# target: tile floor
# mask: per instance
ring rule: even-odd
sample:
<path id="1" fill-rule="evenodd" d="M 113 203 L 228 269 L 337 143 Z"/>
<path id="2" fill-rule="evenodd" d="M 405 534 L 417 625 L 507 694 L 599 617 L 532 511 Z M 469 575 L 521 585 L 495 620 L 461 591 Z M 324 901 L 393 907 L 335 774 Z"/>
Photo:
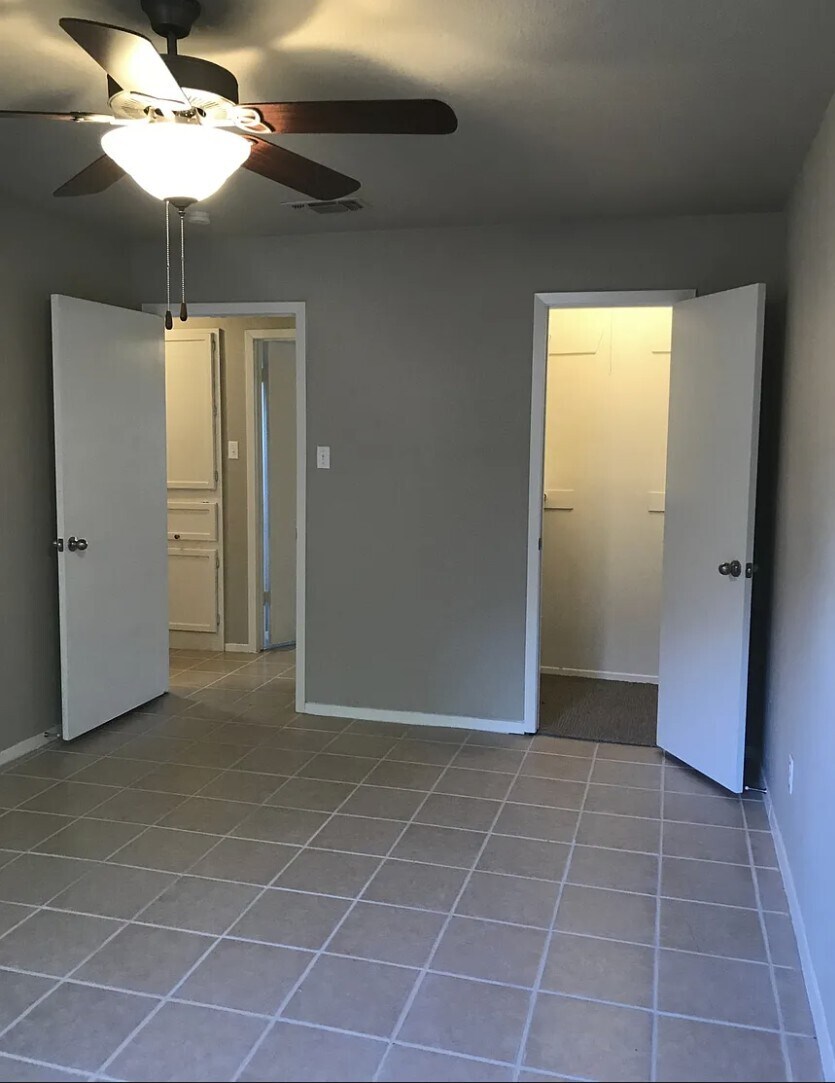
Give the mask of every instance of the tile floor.
<path id="1" fill-rule="evenodd" d="M 761 799 L 732 799 L 652 749 L 297 716 L 293 711 L 293 655 L 235 656 L 174 651 L 171 694 L 73 743 L 35 753 L 0 772 L 0 776 L 0 1080 L 525 1080 L 816 1080 L 821 1072 L 786 902 Z"/>

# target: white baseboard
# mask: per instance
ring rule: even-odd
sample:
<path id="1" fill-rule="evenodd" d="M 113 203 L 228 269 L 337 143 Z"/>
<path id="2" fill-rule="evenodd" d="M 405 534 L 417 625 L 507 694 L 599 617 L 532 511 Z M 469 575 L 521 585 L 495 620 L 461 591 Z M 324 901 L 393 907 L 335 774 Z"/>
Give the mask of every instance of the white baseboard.
<path id="1" fill-rule="evenodd" d="M 6 749 L 0 751 L 0 765 L 3 765 L 22 756 L 34 751 L 48 743 L 55 738 L 55 734 L 41 733 L 26 739 Z"/>
<path id="2" fill-rule="evenodd" d="M 224 650 L 228 652 L 243 653 L 250 653 L 254 654 L 258 653 L 257 649 L 250 644 L 246 643 L 241 644 L 237 643 L 226 643 L 224 646 Z"/>
<path id="3" fill-rule="evenodd" d="M 523 721 L 508 721 L 458 716 L 452 716 L 414 712 L 351 707 L 308 702 L 296 707 L 302 713 L 318 714 L 324 716 L 425 726 L 438 726 L 454 728 L 465 728 L 490 732 L 520 734 L 526 732 Z"/>
<path id="4" fill-rule="evenodd" d="M 618 681 L 635 683 L 658 684 L 658 676 L 654 675 L 603 671 L 579 669 L 540 665 L 540 673 Z"/>
<path id="5" fill-rule="evenodd" d="M 779 868 L 783 878 L 790 914 L 796 937 L 803 975 L 815 1028 L 822 1065 L 824 1080 L 835 1081 L 835 1052 L 805 929 L 805 925 L 790 864 L 770 795 L 766 790 L 765 804 L 775 846 Z"/>

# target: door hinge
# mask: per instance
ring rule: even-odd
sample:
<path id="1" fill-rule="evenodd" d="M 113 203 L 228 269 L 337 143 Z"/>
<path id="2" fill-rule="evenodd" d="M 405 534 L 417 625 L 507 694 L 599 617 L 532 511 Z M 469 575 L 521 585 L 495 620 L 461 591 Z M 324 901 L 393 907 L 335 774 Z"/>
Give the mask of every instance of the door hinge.
<path id="1" fill-rule="evenodd" d="M 219 479 L 219 473 L 217 469 L 215 469 L 214 472 L 214 478 L 215 486 L 217 486 Z"/>
<path id="2" fill-rule="evenodd" d="M 748 579 L 752 579 L 755 573 L 759 570 L 757 564 L 753 562 L 747 562 L 745 566 L 745 577 Z"/>
<path id="3" fill-rule="evenodd" d="M 269 604 L 271 601 L 271 593 L 268 589 L 263 592 L 263 604 Z"/>
<path id="4" fill-rule="evenodd" d="M 59 552 L 64 552 L 64 542 L 63 538 L 58 538 L 53 541 L 53 545 L 55 549 Z"/>
<path id="5" fill-rule="evenodd" d="M 216 552 L 216 569 L 219 569 L 220 565 L 220 563 L 219 552 Z"/>

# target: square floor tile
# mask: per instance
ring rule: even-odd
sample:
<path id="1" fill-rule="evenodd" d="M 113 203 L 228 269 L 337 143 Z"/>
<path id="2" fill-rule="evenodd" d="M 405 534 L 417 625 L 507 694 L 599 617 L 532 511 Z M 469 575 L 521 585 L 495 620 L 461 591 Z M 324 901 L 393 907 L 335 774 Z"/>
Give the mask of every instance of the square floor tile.
<path id="1" fill-rule="evenodd" d="M 661 795 L 659 790 L 636 789 L 618 786 L 609 786 L 592 784 L 588 788 L 584 809 L 589 812 L 607 813 L 628 816 L 659 818 L 661 810 Z"/>
<path id="2" fill-rule="evenodd" d="M 377 1077 L 382 1083 L 409 1083 L 420 1080 L 424 1083 L 504 1083 L 514 1078 L 512 1068 L 457 1056 L 404 1046 L 395 1045 L 389 1050 L 382 1068 Z"/>
<path id="3" fill-rule="evenodd" d="M 355 789 L 355 784 L 313 779 L 292 778 L 286 781 L 280 780 L 280 786 L 267 801 L 267 804 L 285 807 L 331 812 L 339 808 Z"/>
<path id="4" fill-rule="evenodd" d="M 373 960 L 420 967 L 424 965 L 445 920 L 444 914 L 367 902 L 360 902 L 352 909 L 328 946 L 329 952 L 360 957 Z"/>
<path id="5" fill-rule="evenodd" d="M 365 780 L 367 784 L 428 791 L 434 787 L 444 771 L 443 767 L 424 764 L 405 763 L 388 760 L 379 763 Z M 449 771 L 444 777 L 448 777 Z"/>
<path id="6" fill-rule="evenodd" d="M 116 787 L 73 781 L 62 781 L 28 800 L 22 807 L 27 810 L 71 816 L 79 816 L 94 808 L 120 790 Z"/>
<path id="7" fill-rule="evenodd" d="M 729 793 L 723 787 L 695 771 L 669 758 L 665 766 L 664 779 L 664 786 L 666 790 L 677 793 L 727 797 Z"/>
<path id="8" fill-rule="evenodd" d="M 38 905 L 46 903 L 93 867 L 89 861 L 39 854 L 24 854 L 0 868 L 0 900 Z"/>
<path id="9" fill-rule="evenodd" d="M 824 1079 L 818 1042 L 815 1038 L 787 1035 L 786 1041 L 790 1063 L 794 1080 L 806 1083 L 823 1083 Z"/>
<path id="10" fill-rule="evenodd" d="M 508 798 L 510 802 L 575 810 L 579 810 L 584 799 L 586 787 L 583 783 L 521 775 L 512 785 Z"/>
<path id="11" fill-rule="evenodd" d="M 193 831 L 220 834 L 225 834 L 230 831 L 253 811 L 254 806 L 246 803 L 201 797 L 189 797 L 160 821 L 160 826 Z"/>
<path id="12" fill-rule="evenodd" d="M 748 864 L 749 860 L 746 833 L 743 829 L 674 822 L 665 822 L 663 832 L 665 856 L 685 857 L 741 864 Z"/>
<path id="13" fill-rule="evenodd" d="M 710 904 L 663 898 L 661 902 L 660 923 L 660 943 L 664 947 L 709 954 L 763 961 L 766 957 L 759 916 L 756 911 Z"/>
<path id="14" fill-rule="evenodd" d="M 107 757 L 96 761 L 73 776 L 73 781 L 93 783 L 123 787 L 131 785 L 158 767 L 157 763 L 149 761 L 118 759 Z"/>
<path id="15" fill-rule="evenodd" d="M 543 879 L 559 880 L 563 876 L 570 848 L 566 844 L 501 836 L 490 836 L 478 862 L 477 868 L 483 871 L 505 873 L 510 875 L 527 876 Z"/>
<path id="16" fill-rule="evenodd" d="M 276 880 L 277 887 L 352 898 L 359 894 L 379 865 L 378 858 L 364 855 L 313 849 L 306 849 L 301 851 Z"/>
<path id="17" fill-rule="evenodd" d="M 562 738 L 543 733 L 539 733 L 532 737 L 530 743 L 530 751 L 544 752 L 566 756 L 571 756 L 588 759 L 592 759 L 598 746 L 596 742 L 567 738 Z M 620 748 L 628 746 L 610 746 L 608 747 Z"/>
<path id="18" fill-rule="evenodd" d="M 177 928 L 190 931 L 219 934 L 224 932 L 253 900 L 261 889 L 255 886 L 236 884 L 193 877 L 182 876 L 140 914 L 142 922 Z"/>
<path id="19" fill-rule="evenodd" d="M 221 940 L 178 990 L 177 995 L 181 999 L 197 1001 L 218 1006 L 271 1015 L 276 1011 L 314 957 L 312 952 L 232 940 Z"/>
<path id="20" fill-rule="evenodd" d="M 431 969 L 469 977 L 531 987 L 536 979 L 546 939 L 545 931 L 466 917 L 455 916 L 449 923 L 430 963 Z"/>
<path id="21" fill-rule="evenodd" d="M 436 793 L 430 795 L 415 816 L 416 822 L 428 824 L 484 831 L 489 830 L 501 806 L 499 801 L 488 800 Z"/>
<path id="22" fill-rule="evenodd" d="M 328 753 L 371 758 L 381 758 L 391 751 L 398 742 L 399 737 L 385 736 L 375 736 L 356 733 L 349 730 L 335 737 L 327 748 Z"/>
<path id="23" fill-rule="evenodd" d="M 778 864 L 775 846 L 770 832 L 762 831 L 749 831 L 754 866 L 776 869 Z"/>
<path id="24" fill-rule="evenodd" d="M 36 795 L 55 785 L 54 780 L 7 773 L 0 775 L 0 808 L 11 809 L 29 800 Z"/>
<path id="25" fill-rule="evenodd" d="M 576 841 L 581 844 L 639 852 L 660 853 L 661 823 L 657 820 L 590 812 L 583 812 L 580 817 Z"/>
<path id="26" fill-rule="evenodd" d="M 282 780 L 273 775 L 232 769 L 219 773 L 199 791 L 199 796 L 254 803 L 260 803 L 272 795 Z"/>
<path id="27" fill-rule="evenodd" d="M 223 769 L 241 766 L 242 770 L 245 762 L 252 754 L 252 746 L 246 743 L 234 744 L 217 741 L 211 738 L 206 740 L 196 741 L 189 744 L 187 749 L 177 756 L 177 762 L 206 768 Z"/>
<path id="28" fill-rule="evenodd" d="M 35 912 L 31 907 L 13 903 L 0 902 L 0 937 L 31 914 Z"/>
<path id="29" fill-rule="evenodd" d="M 559 907 L 556 926 L 561 931 L 577 933 L 627 941 L 650 944 L 654 942 L 655 934 L 656 901 L 653 897 L 572 885 L 565 885 Z"/>
<path id="30" fill-rule="evenodd" d="M 27 974 L 22 974 L 11 971 L 5 971 L 0 976 L 0 1028 L 5 1028 L 49 990 L 54 984 L 53 979 Z M 5 1075 L 0 1068 L 0 1079 L 17 1079 L 17 1076 Z"/>
<path id="31" fill-rule="evenodd" d="M 770 913 L 764 913 L 764 920 L 772 961 L 777 966 L 784 966 L 796 968 L 801 966 L 792 921 L 788 914 Z"/>
<path id="32" fill-rule="evenodd" d="M 514 777 L 512 774 L 453 767 L 447 769 L 436 783 L 437 792 L 467 797 L 494 800 L 502 800 L 506 797 Z"/>
<path id="33" fill-rule="evenodd" d="M 638 1009 L 573 999 L 545 993 L 538 996 L 524 1057 L 525 1065 L 564 1075 L 615 1081 L 645 1080 L 650 1078 L 650 1062 L 652 1027 L 652 1013 Z"/>
<path id="34" fill-rule="evenodd" d="M 235 765 L 238 770 L 251 770 L 256 772 L 288 777 L 296 774 L 299 769 L 310 763 L 314 757 L 314 753 L 308 751 L 278 748 L 270 746 L 261 746 L 253 750 L 248 751 L 247 755 Z"/>
<path id="35" fill-rule="evenodd" d="M 541 808 L 536 806 L 508 803 L 503 808 L 493 829 L 495 833 L 558 842 L 570 843 L 573 839 L 577 828 L 579 816 L 577 811 L 554 808 Z"/>
<path id="36" fill-rule="evenodd" d="M 671 1083 L 778 1083 L 786 1078 L 779 1036 L 773 1033 L 661 1016 L 658 1020 L 658 1078 Z"/>
<path id="37" fill-rule="evenodd" d="M 686 859 L 670 858 L 664 856 L 662 863 L 662 874 L 661 891 L 664 896 L 745 907 L 756 907 L 756 900 L 751 870 L 745 866 Z"/>
<path id="38" fill-rule="evenodd" d="M 360 785 L 351 795 L 340 809 L 342 813 L 355 815 L 402 820 L 410 820 L 426 797 L 423 792 L 406 789 Z"/>
<path id="39" fill-rule="evenodd" d="M 33 811 L 13 810 L 0 816 L 0 847 L 12 850 L 27 851 L 72 822 L 70 817 Z"/>
<path id="40" fill-rule="evenodd" d="M 0 1040 L 0 1047 L 3 1051 L 25 1057 L 92 1071 L 100 1067 L 158 1003 L 151 998 L 74 984 L 62 984 L 9 1030 Z M 84 1020 L 84 1027 L 79 1027 L 79 1020 Z"/>
<path id="41" fill-rule="evenodd" d="M 86 962 L 74 976 L 82 981 L 122 988 L 130 991 L 162 995 L 168 994 L 186 973 L 211 946 L 212 937 L 166 929 L 132 924 L 126 926 Z"/>
<path id="42" fill-rule="evenodd" d="M 380 1037 L 389 1037 L 411 991 L 419 972 L 412 969 L 380 963 L 323 955 L 317 961 L 284 1010 L 285 1018 L 298 1020 Z"/>
<path id="43" fill-rule="evenodd" d="M 558 890 L 558 883 L 475 871 L 467 884 L 456 909 L 459 914 L 546 928 L 550 925 L 554 912 Z"/>
<path id="44" fill-rule="evenodd" d="M 388 1045 L 384 1041 L 283 1022 L 279 1022 L 274 1026 L 251 1060 L 242 1079 L 257 1080 L 272 1083 L 299 1083 L 303 1081 L 320 1081 L 324 1083 L 358 1083 L 372 1079 Z"/>
<path id="45" fill-rule="evenodd" d="M 299 777 L 314 778 L 324 780 L 359 783 L 363 781 L 373 781 L 366 778 L 378 762 L 375 759 L 332 755 L 324 752 L 316 755 L 305 764 L 298 773 Z"/>
<path id="46" fill-rule="evenodd" d="M 395 904 L 408 905 L 445 912 L 451 909 L 467 875 L 464 869 L 392 859 L 387 859 L 381 866 L 363 895 L 364 899 Z"/>
<path id="47" fill-rule="evenodd" d="M 483 833 L 417 824 L 412 824 L 406 830 L 392 853 L 393 857 L 402 859 L 469 868 L 475 861 L 486 837 Z"/>
<path id="48" fill-rule="evenodd" d="M 317 847 L 383 856 L 387 853 L 403 831 L 405 824 L 401 821 L 396 821 L 335 814 L 316 835 L 311 844 Z"/>
<path id="49" fill-rule="evenodd" d="M 193 875 L 263 885 L 269 884 L 298 852 L 296 847 L 273 843 L 233 838 L 225 838 L 188 870 Z"/>
<path id="50" fill-rule="evenodd" d="M 274 889 L 270 889 L 243 915 L 230 931 L 232 936 L 315 950 L 321 948 L 344 915 L 350 904 L 347 900 Z"/>
<path id="51" fill-rule="evenodd" d="M 65 976 L 119 929 L 119 923 L 99 918 L 42 910 L 36 912 L 0 939 L 0 965 L 57 976 Z"/>
<path id="52" fill-rule="evenodd" d="M 512 750 L 474 745 L 464 745 L 457 753 L 452 762 L 454 767 L 514 774 L 526 760 L 523 750 Z"/>
<path id="53" fill-rule="evenodd" d="M 588 780 L 591 768 L 591 761 L 583 758 L 532 751 L 527 754 L 521 769 L 521 774 L 540 777 L 585 783 Z"/>
<path id="54" fill-rule="evenodd" d="M 182 795 L 136 789 L 125 789 L 95 809 L 95 818 L 151 825 L 155 824 L 185 800 Z"/>
<path id="55" fill-rule="evenodd" d="M 639 1007 L 652 1008 L 653 998 L 654 955 L 653 948 L 556 932 L 552 939 L 542 980 L 542 988 L 549 991 L 593 999 L 611 1001 Z"/>
<path id="56" fill-rule="evenodd" d="M 700 794 L 667 793 L 665 798 L 664 819 L 742 828 L 744 823 L 740 801 L 736 798 L 712 797 Z"/>
<path id="57" fill-rule="evenodd" d="M 185 796 L 195 794 L 218 776 L 221 772 L 217 768 L 193 766 L 181 764 L 164 764 L 141 777 L 141 787 L 146 790 L 168 792 Z"/>
<path id="58" fill-rule="evenodd" d="M 610 888 L 653 895 L 657 892 L 658 876 L 658 858 L 654 855 L 578 845 L 574 848 L 566 879 L 573 884 Z"/>
<path id="59" fill-rule="evenodd" d="M 755 868 L 755 874 L 762 906 L 764 910 L 771 910 L 785 913 L 788 912 L 788 903 L 781 873 L 777 870 L 773 869 Z"/>
<path id="60" fill-rule="evenodd" d="M 163 737 L 152 734 L 143 734 L 126 743 L 111 753 L 115 758 L 124 758 L 149 760 L 157 762 L 173 762 L 179 760 L 179 755 L 189 748 L 190 742 L 180 739 Z"/>
<path id="61" fill-rule="evenodd" d="M 265 743 L 271 746 L 314 753 L 322 750 L 334 740 L 334 734 L 328 731 L 284 727 L 279 729 L 271 728 Z"/>
<path id="62" fill-rule="evenodd" d="M 496 1060 L 513 1061 L 517 1053 L 527 1015 L 530 993 L 526 990 L 428 973 L 421 984 L 398 1036 L 403 1041 Z"/>
<path id="63" fill-rule="evenodd" d="M 96 866 L 54 899 L 52 905 L 59 908 L 115 918 L 130 919 L 175 881 L 171 874 L 144 869 L 132 868 L 108 863 Z"/>
<path id="64" fill-rule="evenodd" d="M 752 1026 L 776 1028 L 778 1021 L 769 968 L 764 964 L 666 950 L 659 955 L 658 1007 L 660 1011 Z"/>
<path id="65" fill-rule="evenodd" d="M 399 761 L 445 766 L 449 764 L 458 751 L 456 746 L 447 742 L 435 742 L 424 740 L 406 739 L 398 742 L 389 753 L 388 759 Z"/>
<path id="66" fill-rule="evenodd" d="M 236 837 L 296 845 L 303 845 L 311 840 L 328 819 L 328 813 L 305 810 L 262 806 L 254 809 L 250 807 L 249 812 L 237 825 L 232 832 Z"/>
<path id="67" fill-rule="evenodd" d="M 591 773 L 591 782 L 597 784 L 654 789 L 659 789 L 661 784 L 661 764 L 645 764 L 625 762 L 621 760 L 605 759 L 597 758 Z"/>
<path id="68" fill-rule="evenodd" d="M 788 968 L 775 968 L 775 980 L 785 1029 L 800 1034 L 814 1037 L 815 1031 L 802 971 Z"/>
<path id="69" fill-rule="evenodd" d="M 211 1008 L 168 1002 L 136 1035 L 114 1061 L 109 1070 L 118 1077 L 128 1080 L 158 1079 L 193 1081 L 231 1079 L 265 1028 L 264 1020 Z"/>
<path id="70" fill-rule="evenodd" d="M 57 779 L 72 777 L 78 772 L 94 763 L 98 756 L 55 750 L 49 750 L 22 761 L 9 769 L 9 774 L 31 776 L 44 778 Z"/>
<path id="71" fill-rule="evenodd" d="M 179 873 L 184 872 L 220 840 L 220 836 L 162 828 L 153 827 L 142 830 L 141 834 L 111 856 L 110 861 L 114 863 Z"/>
<path id="72" fill-rule="evenodd" d="M 143 830 L 142 826 L 117 822 L 91 819 L 78 819 L 43 841 L 35 849 L 39 852 L 59 855 L 63 856 L 102 860 L 119 849 Z"/>

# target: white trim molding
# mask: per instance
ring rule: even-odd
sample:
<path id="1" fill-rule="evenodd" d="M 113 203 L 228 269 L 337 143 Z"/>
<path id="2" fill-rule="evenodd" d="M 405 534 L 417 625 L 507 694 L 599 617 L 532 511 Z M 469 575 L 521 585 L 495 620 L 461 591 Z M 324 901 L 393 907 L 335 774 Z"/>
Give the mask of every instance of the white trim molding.
<path id="1" fill-rule="evenodd" d="M 374 709 L 315 703 L 296 704 L 299 713 L 325 716 L 423 726 L 435 726 L 453 728 L 463 728 L 497 733 L 520 734 L 526 733 L 523 721 L 508 721 L 405 711 Z"/>
<path id="2" fill-rule="evenodd" d="M 0 752 L 0 766 L 10 762 L 37 750 L 58 737 L 57 732 L 44 732 L 23 740 L 5 749 Z"/>
<path id="3" fill-rule="evenodd" d="M 791 922 L 794 929 L 802 971 L 814 1025 L 825 1080 L 835 1081 L 835 1048 L 830 1031 L 810 948 L 795 883 L 770 793 L 766 790 L 764 800 L 775 847 L 779 869 L 782 876 L 788 903 Z"/>
<path id="4" fill-rule="evenodd" d="M 224 651 L 228 652 L 243 653 L 250 653 L 254 654 L 259 652 L 248 643 L 238 644 L 240 643 L 224 643 Z"/>
<path id="5" fill-rule="evenodd" d="M 609 681 L 618 681 L 631 683 L 658 684 L 658 676 L 654 675 L 630 673 L 590 670 L 540 665 L 540 674 L 560 675 Z"/>
<path id="6" fill-rule="evenodd" d="M 541 553 L 544 478 L 545 415 L 549 311 L 554 308 L 613 307 L 662 307 L 695 297 L 695 290 L 580 292 L 545 292 L 534 294 L 534 305 L 529 479 L 525 652 L 524 675 L 524 732 L 535 732 L 538 728 L 540 654 Z"/>

